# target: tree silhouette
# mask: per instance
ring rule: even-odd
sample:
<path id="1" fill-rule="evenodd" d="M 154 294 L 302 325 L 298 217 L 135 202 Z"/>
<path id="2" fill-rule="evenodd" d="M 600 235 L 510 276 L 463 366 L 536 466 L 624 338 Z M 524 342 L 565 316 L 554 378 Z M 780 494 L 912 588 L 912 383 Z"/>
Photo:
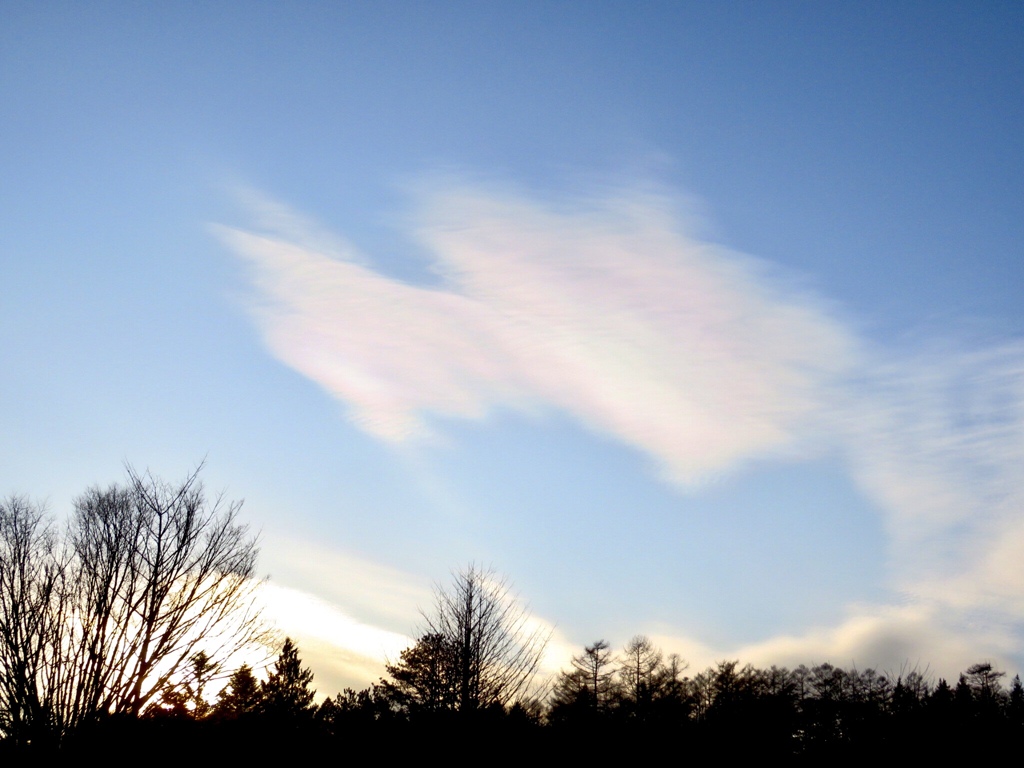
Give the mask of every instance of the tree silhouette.
<path id="1" fill-rule="evenodd" d="M 233 673 L 225 687 L 221 692 L 214 708 L 214 716 L 225 719 L 236 719 L 252 715 L 258 712 L 262 705 L 263 697 L 259 682 L 255 677 L 248 664 L 244 664 Z"/>
<path id="2" fill-rule="evenodd" d="M 296 647 L 290 638 L 286 638 L 276 662 L 267 679 L 261 686 L 262 706 L 263 712 L 275 719 L 292 720 L 302 719 L 312 715 L 315 691 L 309 687 L 313 677 L 312 671 L 302 666 Z"/>
<path id="3" fill-rule="evenodd" d="M 964 680 L 980 706 L 987 707 L 1000 700 L 1004 694 L 1001 683 L 1001 678 L 1005 676 L 1005 672 L 997 670 L 988 661 L 971 665 L 964 673 Z"/>
<path id="4" fill-rule="evenodd" d="M 74 557 L 72 568 L 74 613 L 67 661 L 76 693 L 68 712 L 69 725 L 105 711 L 135 715 L 157 695 L 176 683 L 202 645 L 212 673 L 236 650 L 262 638 L 263 629 L 253 608 L 256 543 L 236 521 L 240 501 L 224 507 L 220 498 L 208 503 L 197 470 L 176 486 L 129 469 L 127 487 L 113 486 L 104 492 L 94 487 L 78 498 L 70 536 Z"/>
<path id="5" fill-rule="evenodd" d="M 535 674 L 550 633 L 531 622 L 529 613 L 514 596 L 508 583 L 490 570 L 481 570 L 472 565 L 456 574 L 454 582 L 449 588 L 436 588 L 434 613 L 425 616 L 429 636 L 436 636 L 451 655 L 451 682 L 454 692 L 454 710 L 466 713 L 493 706 L 508 706 L 525 694 Z"/>
<path id="6" fill-rule="evenodd" d="M 62 602 L 65 594 L 64 561 L 59 552 L 55 533 L 42 508 L 18 495 L 0 501 L 0 731 L 18 745 L 46 737 L 52 726 L 48 685 L 39 683 L 53 673 L 54 653 L 59 646 L 63 627 Z"/>
<path id="7" fill-rule="evenodd" d="M 40 511 L 20 499 L 0 504 L 0 699 L 4 706 L 0 728 L 16 742 L 25 738 L 58 740 L 73 729 L 111 714 L 136 717 L 154 702 L 178 702 L 195 676 L 194 660 L 203 652 L 202 677 L 209 680 L 233 653 L 266 637 L 254 606 L 256 542 L 236 520 L 241 502 L 208 501 L 199 478 L 200 466 L 181 483 L 172 485 L 128 468 L 126 485 L 87 489 L 77 500 L 62 544 Z"/>
<path id="8" fill-rule="evenodd" d="M 624 649 L 618 672 L 621 683 L 619 690 L 623 706 L 629 709 L 629 715 L 643 719 L 649 711 L 654 700 L 660 695 L 665 679 L 661 653 L 646 636 L 638 635 L 631 639 Z"/>
<path id="9" fill-rule="evenodd" d="M 391 679 L 386 685 L 399 705 L 404 707 L 412 713 L 423 712 L 434 712 L 455 709 L 457 686 L 457 659 L 455 651 L 442 635 L 429 633 L 419 639 L 416 644 L 402 651 L 398 663 L 386 663 L 386 670 Z"/>
<path id="10" fill-rule="evenodd" d="M 600 640 L 584 648 L 584 652 L 571 660 L 572 669 L 561 672 L 552 694 L 552 716 L 555 721 L 570 722 L 592 719 L 605 711 L 615 689 L 612 670 L 613 656 L 606 641 Z"/>

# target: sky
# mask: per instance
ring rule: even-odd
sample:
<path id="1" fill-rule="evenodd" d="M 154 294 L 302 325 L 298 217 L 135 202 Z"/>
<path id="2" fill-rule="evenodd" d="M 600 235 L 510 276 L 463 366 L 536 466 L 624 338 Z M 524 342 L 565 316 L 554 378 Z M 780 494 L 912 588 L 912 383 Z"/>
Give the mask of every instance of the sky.
<path id="1" fill-rule="evenodd" d="M 12 0 L 0 6 L 0 493 L 27 493 L 61 517 L 85 488 L 123 480 L 125 463 L 177 480 L 201 463 L 209 492 L 244 501 L 243 518 L 260 533 L 267 616 L 296 641 L 322 695 L 370 684 L 423 627 L 434 589 L 471 562 L 503 574 L 550 637 L 547 672 L 599 638 L 616 647 L 643 633 L 699 670 L 719 660 L 923 671 L 950 678 L 980 659 L 1016 673 L 1024 659 L 1024 7 L 1017 3 L 560 3 L 25 3 Z"/>

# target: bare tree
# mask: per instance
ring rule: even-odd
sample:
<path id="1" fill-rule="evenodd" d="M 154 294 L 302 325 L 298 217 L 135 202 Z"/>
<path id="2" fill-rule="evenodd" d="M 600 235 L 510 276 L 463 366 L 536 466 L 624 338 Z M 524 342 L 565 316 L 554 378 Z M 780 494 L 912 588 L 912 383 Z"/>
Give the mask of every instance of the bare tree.
<path id="1" fill-rule="evenodd" d="M 2 696 L 26 701 L 15 710 L 46 726 L 56 738 L 87 721 L 108 713 L 136 715 L 168 693 L 187 685 L 194 660 L 202 653 L 205 675 L 214 676 L 237 651 L 267 638 L 255 604 L 257 543 L 236 519 L 241 502 L 208 501 L 199 478 L 201 465 L 177 486 L 128 469 L 127 485 L 90 489 L 77 499 L 63 548 L 57 546 L 52 532 L 39 515 L 8 503 L 0 513 L 0 614 L 9 606 L 25 604 L 36 614 L 28 625 L 11 610 L 5 616 L 12 629 L 0 638 L 0 657 L 16 659 L 5 666 Z M 8 733 L 17 726 L 2 724 Z"/>
<path id="2" fill-rule="evenodd" d="M 530 614 L 513 593 L 508 582 L 490 570 L 482 570 L 472 565 L 454 575 L 454 583 L 448 588 L 436 588 L 434 614 L 425 615 L 428 636 L 436 636 L 450 659 L 449 665 L 455 710 L 469 712 L 495 705 L 508 706 L 525 695 L 536 673 L 550 633 L 532 622 Z"/>
<path id="3" fill-rule="evenodd" d="M 53 527 L 41 508 L 24 497 L 14 496 L 0 502 L 0 731 L 18 744 L 31 741 L 35 731 L 46 730 L 50 716 L 44 691 L 46 679 L 52 675 L 53 652 L 63 629 L 60 619 L 61 597 L 63 593 L 63 560 L 58 554 Z"/>
<path id="4" fill-rule="evenodd" d="M 662 654 L 645 635 L 636 635 L 624 647 L 619 669 L 622 695 L 627 702 L 638 710 L 649 704 L 658 693 L 658 689 L 663 681 L 663 671 Z"/>
<path id="5" fill-rule="evenodd" d="M 562 671 L 553 688 L 551 700 L 551 709 L 555 720 L 567 720 L 580 717 L 591 717 L 595 714 L 605 712 L 616 690 L 612 665 L 614 658 L 606 641 L 599 640 L 585 648 L 583 653 L 572 658 L 571 669 Z"/>
<path id="6" fill-rule="evenodd" d="M 572 663 L 574 668 L 582 674 L 586 682 L 595 709 L 603 708 L 614 689 L 613 676 L 610 666 L 615 660 L 607 642 L 602 639 L 589 646 L 586 646 L 582 655 L 573 658 Z"/>

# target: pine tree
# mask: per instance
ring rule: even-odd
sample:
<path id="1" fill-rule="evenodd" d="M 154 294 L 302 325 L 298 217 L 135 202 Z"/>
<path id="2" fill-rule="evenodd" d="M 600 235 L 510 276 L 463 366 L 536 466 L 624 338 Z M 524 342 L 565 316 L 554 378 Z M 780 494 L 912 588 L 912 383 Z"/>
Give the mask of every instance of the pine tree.
<path id="1" fill-rule="evenodd" d="M 445 637 L 436 633 L 428 633 L 420 638 L 416 644 L 402 651 L 398 663 L 385 665 L 391 681 L 385 683 L 386 689 L 399 704 L 411 712 L 435 712 L 457 709 L 457 654 Z"/>
<path id="2" fill-rule="evenodd" d="M 290 638 L 286 638 L 279 656 L 268 678 L 261 686 L 264 712 L 274 718 L 287 719 L 300 719 L 311 717 L 314 711 L 313 702 L 315 691 L 309 687 L 314 675 L 308 668 L 303 668 L 296 647 Z"/>
<path id="3" fill-rule="evenodd" d="M 1024 725 L 1024 687 L 1018 674 L 1013 679 L 1010 690 L 1008 702 L 1007 715 L 1012 726 L 1019 728 Z"/>
<path id="4" fill-rule="evenodd" d="M 221 692 L 214 710 L 215 716 L 227 719 L 235 719 L 251 715 L 259 711 L 262 703 L 262 694 L 259 681 L 255 677 L 248 664 L 244 664 L 233 673 L 227 685 Z"/>

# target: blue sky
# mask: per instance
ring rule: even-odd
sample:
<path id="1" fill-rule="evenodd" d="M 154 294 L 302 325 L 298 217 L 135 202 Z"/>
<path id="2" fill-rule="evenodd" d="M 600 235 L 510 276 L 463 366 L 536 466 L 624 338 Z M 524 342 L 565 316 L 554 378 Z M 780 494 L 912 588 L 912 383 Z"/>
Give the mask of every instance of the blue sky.
<path id="1" fill-rule="evenodd" d="M 554 626 L 550 666 L 602 636 L 616 646 L 642 632 L 699 667 L 725 657 L 761 664 L 831 663 L 896 670 L 909 662 L 948 677 L 983 657 L 1016 672 L 1024 658 L 1024 270 L 1020 251 L 1024 236 L 1024 12 L 1018 4 L 602 3 L 210 3 L 200 7 L 6 3 L 0 14 L 0 435 L 0 492 L 28 492 L 62 515 L 85 486 L 119 480 L 125 460 L 173 479 L 207 457 L 206 485 L 246 499 L 245 516 L 262 534 L 271 615 L 298 640 L 324 694 L 371 682 L 418 626 L 433 584 L 472 560 L 507 574 L 539 619 Z"/>

